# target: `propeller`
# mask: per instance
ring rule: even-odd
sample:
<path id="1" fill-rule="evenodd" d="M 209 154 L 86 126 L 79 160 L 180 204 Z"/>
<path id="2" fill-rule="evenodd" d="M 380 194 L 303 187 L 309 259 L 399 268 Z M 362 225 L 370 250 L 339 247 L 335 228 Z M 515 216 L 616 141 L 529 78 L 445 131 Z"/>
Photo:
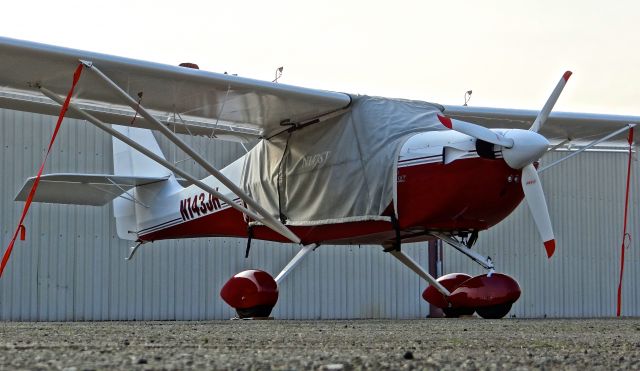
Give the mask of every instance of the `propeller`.
<path id="1" fill-rule="evenodd" d="M 522 169 L 521 182 L 522 188 L 530 211 L 544 244 L 549 259 L 554 254 L 555 248 L 555 239 L 542 186 L 539 177 L 538 173 L 533 164 L 529 164 Z"/>
<path id="2" fill-rule="evenodd" d="M 440 115 L 437 117 L 444 126 L 450 129 L 489 143 L 509 148 L 513 146 L 514 144 L 513 140 L 505 137 L 505 136 L 478 125 L 454 119 Z"/>
<path id="3" fill-rule="evenodd" d="M 546 121 L 550 113 L 558 99 L 568 80 L 573 73 L 570 71 L 566 71 L 552 92 L 550 96 L 540 112 L 529 130 L 537 133 Z"/>
<path id="4" fill-rule="evenodd" d="M 572 73 L 571 71 L 566 71 L 554 89 L 529 130 L 512 129 L 501 132 L 496 132 L 482 126 L 438 115 L 439 121 L 447 128 L 470 136 L 482 141 L 502 147 L 503 158 L 509 167 L 517 170 L 522 169 L 521 184 L 525 198 L 539 233 L 542 239 L 549 259 L 555 252 L 555 239 L 543 189 L 536 169 L 533 162 L 539 159 L 547 150 L 549 146 L 548 140 L 537 132 L 542 128 Z"/>

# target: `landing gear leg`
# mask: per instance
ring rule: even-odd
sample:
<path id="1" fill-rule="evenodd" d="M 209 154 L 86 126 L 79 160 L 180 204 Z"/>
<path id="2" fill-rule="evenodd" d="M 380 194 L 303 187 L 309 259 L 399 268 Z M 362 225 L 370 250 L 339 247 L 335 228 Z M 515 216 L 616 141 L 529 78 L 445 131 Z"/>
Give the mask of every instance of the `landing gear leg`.
<path id="1" fill-rule="evenodd" d="M 454 238 L 448 235 L 441 233 L 432 233 L 433 236 L 445 242 L 477 263 L 489 271 L 488 273 L 489 277 L 495 270 L 494 265 L 490 257 L 486 257 L 476 252 Z"/>
<path id="2" fill-rule="evenodd" d="M 276 283 L 279 285 L 294 268 L 306 257 L 308 253 L 316 249 L 319 246 L 316 244 L 311 244 L 302 247 L 301 249 L 294 257 L 282 270 L 275 278 Z"/>
<path id="3" fill-rule="evenodd" d="M 405 253 L 397 250 L 393 250 L 388 252 L 410 269 L 426 280 L 430 284 L 439 292 L 447 298 L 450 294 L 449 290 L 442 285 L 416 262 L 409 256 Z"/>

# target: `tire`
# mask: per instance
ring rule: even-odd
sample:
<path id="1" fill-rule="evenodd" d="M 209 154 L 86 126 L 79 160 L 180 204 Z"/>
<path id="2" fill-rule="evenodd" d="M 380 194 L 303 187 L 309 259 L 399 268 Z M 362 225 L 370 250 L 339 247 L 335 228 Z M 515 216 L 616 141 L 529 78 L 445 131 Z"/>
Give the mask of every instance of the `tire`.
<path id="1" fill-rule="evenodd" d="M 461 316 L 469 315 L 473 315 L 475 311 L 473 308 L 443 308 L 443 314 L 444 312 L 446 318 L 457 318 Z"/>
<path id="2" fill-rule="evenodd" d="M 512 306 L 512 302 L 507 304 L 503 304 L 485 307 L 476 308 L 476 312 L 484 319 L 500 319 L 507 315 L 510 310 Z"/>
<path id="3" fill-rule="evenodd" d="M 269 317 L 274 306 L 254 306 L 256 307 L 240 309 L 242 308 L 236 308 L 236 312 L 239 318 L 265 317 Z"/>

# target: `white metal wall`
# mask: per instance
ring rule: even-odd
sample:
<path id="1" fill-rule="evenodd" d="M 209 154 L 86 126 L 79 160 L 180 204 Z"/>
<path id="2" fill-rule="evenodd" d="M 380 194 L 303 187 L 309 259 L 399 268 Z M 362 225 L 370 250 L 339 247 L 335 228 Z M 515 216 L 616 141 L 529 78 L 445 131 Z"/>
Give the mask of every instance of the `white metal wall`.
<path id="1" fill-rule="evenodd" d="M 260 268 L 276 274 L 297 251 L 292 245 L 253 241 L 250 259 L 244 259 L 245 240 L 239 239 L 200 239 L 159 242 L 143 247 L 132 262 L 124 262 L 129 245 L 116 237 L 111 208 L 34 204 L 27 219 L 27 240 L 17 244 L 5 275 L 0 281 L 0 320 L 79 320 L 224 319 L 234 315 L 218 296 L 219 289 L 230 276 L 245 268 Z M 549 171 L 543 177 L 558 238 L 558 251 L 553 260 L 547 261 L 525 206 L 521 206 L 509 219 L 491 231 L 483 233 L 477 249 L 492 256 L 502 271 L 516 276 L 523 288 L 523 296 L 511 312 L 518 316 L 609 316 L 613 314 L 619 261 L 625 162 L 624 154 L 589 153 Z M 419 318 L 428 315 L 428 306 L 419 296 L 426 285 L 414 274 L 376 247 L 337 247 L 323 246 L 302 263 L 283 283 L 274 315 L 279 318 Z M 3 252 L 12 234 L 24 204 L 11 201 L 25 179 L 36 172 L 53 128 L 55 118 L 0 109 L 0 229 Z M 45 172 L 111 173 L 111 139 L 87 123 L 66 119 Z M 239 145 L 198 138 L 187 138 L 219 167 L 245 152 Z M 637 247 L 627 251 L 627 269 L 625 273 L 624 315 L 640 315 L 635 284 L 639 277 Z M 462 271 L 477 273 L 481 271 L 445 247 L 445 272 Z M 426 244 L 404 246 L 423 266 L 427 266 Z M 637 236 L 638 199 L 634 196 L 631 220 L 632 236 Z M 170 159 L 183 159 L 164 140 L 161 144 Z M 190 160 L 181 165 L 203 176 Z"/>

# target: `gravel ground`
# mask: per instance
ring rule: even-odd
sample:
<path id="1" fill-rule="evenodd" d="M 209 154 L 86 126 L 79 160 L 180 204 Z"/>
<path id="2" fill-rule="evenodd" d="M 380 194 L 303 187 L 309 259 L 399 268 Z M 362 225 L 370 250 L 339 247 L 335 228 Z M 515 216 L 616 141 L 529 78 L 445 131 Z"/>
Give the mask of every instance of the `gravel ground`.
<path id="1" fill-rule="evenodd" d="M 145 322 L 24 323 L 0 322 L 0 369 L 61 369 L 74 370 L 97 369 L 323 369 L 329 370 L 376 369 L 602 369 L 640 369 L 640 319 L 525 320 L 521 319 L 485 320 L 473 318 L 457 319 L 324 321 L 281 321 Z"/>

